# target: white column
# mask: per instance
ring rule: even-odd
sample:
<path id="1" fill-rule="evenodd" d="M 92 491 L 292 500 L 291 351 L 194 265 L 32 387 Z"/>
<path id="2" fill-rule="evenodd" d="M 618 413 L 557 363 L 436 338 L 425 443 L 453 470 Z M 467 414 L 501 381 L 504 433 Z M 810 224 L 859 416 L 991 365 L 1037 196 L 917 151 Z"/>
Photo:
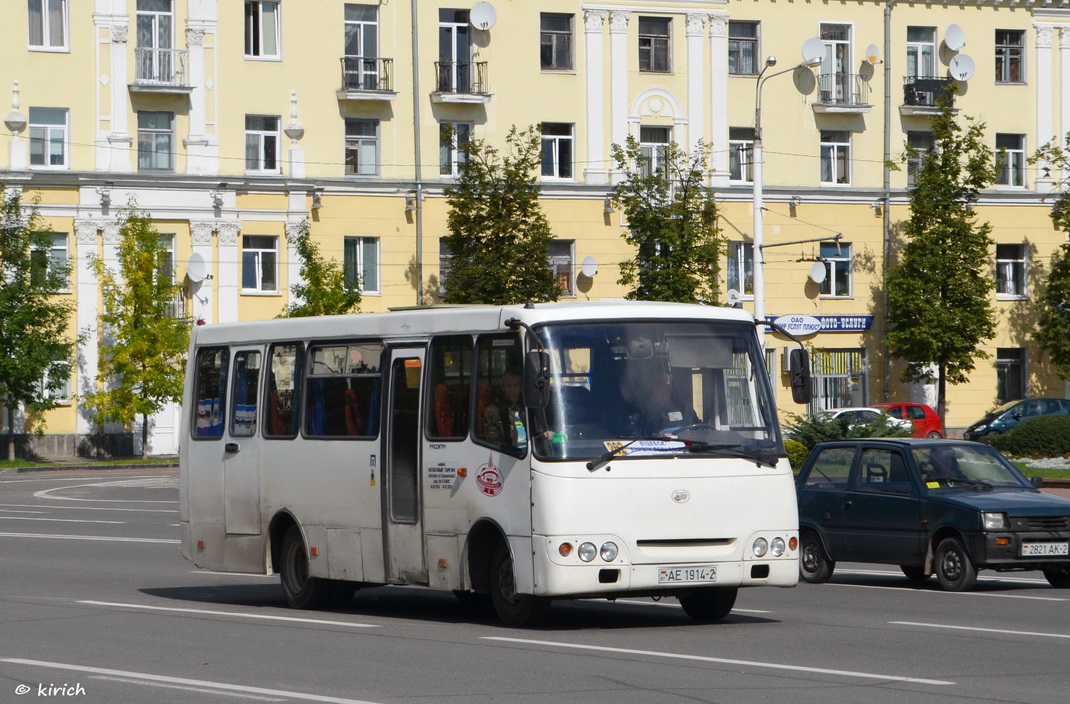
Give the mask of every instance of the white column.
<path id="1" fill-rule="evenodd" d="M 285 228 L 287 259 L 287 279 L 285 297 L 287 304 L 303 302 L 292 294 L 292 288 L 295 284 L 304 283 L 300 271 L 302 263 L 297 251 L 297 239 L 303 228 L 303 223 L 299 222 L 285 223 Z"/>
<path id="2" fill-rule="evenodd" d="M 584 174 L 585 181 L 590 184 L 606 184 L 609 167 L 607 160 L 607 147 L 605 137 L 605 118 L 604 109 L 605 97 L 603 28 L 607 13 L 601 10 L 587 10 L 584 14 L 585 37 L 586 119 L 586 138 L 587 168 Z"/>
<path id="3" fill-rule="evenodd" d="M 1053 80 L 1052 50 L 1053 26 L 1049 24 L 1035 24 L 1036 52 L 1036 76 L 1035 80 L 1036 110 L 1036 134 L 1037 144 L 1026 146 L 1031 150 L 1047 143 L 1056 137 L 1053 118 L 1054 112 L 1053 97 L 1057 90 Z M 1038 177 L 1037 187 L 1043 185 Z M 1043 169 L 1044 164 L 1038 164 L 1039 169 Z"/>
<path id="4" fill-rule="evenodd" d="M 128 111 L 129 107 L 127 75 L 127 46 L 129 23 L 126 17 L 114 17 L 111 29 L 111 65 L 112 69 L 110 77 L 111 97 L 110 112 L 111 129 L 107 139 L 109 146 L 108 162 L 103 170 L 114 172 L 132 172 L 131 151 L 133 142 L 129 129 Z"/>
<path id="5" fill-rule="evenodd" d="M 730 175 L 729 148 L 729 128 L 727 112 L 728 74 L 728 14 L 711 14 L 709 18 L 708 31 L 710 38 L 710 90 L 709 111 L 711 142 L 713 147 L 712 164 L 713 170 L 712 181 L 713 185 L 727 185 Z"/>
<path id="6" fill-rule="evenodd" d="M 203 281 L 190 283 L 192 304 L 191 313 L 194 320 L 204 320 L 206 324 L 214 322 L 213 282 L 212 273 L 214 260 L 212 248 L 212 233 L 216 224 L 212 221 L 191 221 L 190 226 L 192 242 L 192 253 L 200 255 L 206 264 L 207 275 Z"/>
<path id="7" fill-rule="evenodd" d="M 95 391 L 99 360 L 96 334 L 99 311 L 98 306 L 98 283 L 96 274 L 90 263 L 97 254 L 98 221 L 86 219 L 76 219 L 74 225 L 77 250 L 75 267 L 77 280 L 76 317 L 77 331 L 92 331 L 78 347 L 76 361 L 78 384 L 77 396 Z M 76 433 L 87 434 L 93 431 L 93 420 L 85 408 L 79 407 L 76 419 Z"/>
<path id="8" fill-rule="evenodd" d="M 626 11 L 610 11 L 610 36 L 611 56 L 610 63 L 611 139 L 613 143 L 621 146 L 625 144 L 628 134 L 628 61 L 627 28 L 630 14 Z"/>
<path id="9" fill-rule="evenodd" d="M 701 14 L 687 14 L 686 18 L 687 82 L 687 113 L 686 117 L 687 131 L 687 147 L 689 152 L 694 152 L 703 136 L 704 130 L 704 115 L 703 104 L 705 80 L 703 62 L 703 30 L 707 15 Z"/>
<path id="10" fill-rule="evenodd" d="M 238 238 L 241 224 L 228 222 L 216 224 L 217 233 L 218 265 L 216 277 L 218 297 L 218 322 L 233 322 L 238 320 L 238 304 L 241 264 L 239 256 Z"/>
<path id="11" fill-rule="evenodd" d="M 188 133 L 183 142 L 186 152 L 186 172 L 192 174 L 209 174 L 216 173 L 217 167 L 215 161 L 209 158 L 208 149 L 209 143 L 205 133 L 206 118 L 204 37 L 205 31 L 201 26 L 194 26 L 192 19 L 188 24 L 185 34 L 188 51 L 187 80 L 191 87 Z"/>
<path id="12" fill-rule="evenodd" d="M 1058 135 L 1064 135 L 1070 131 L 1070 27 L 1060 28 L 1059 49 L 1059 72 L 1061 83 L 1053 88 L 1058 90 L 1060 100 L 1059 107 L 1059 116 Z M 1069 174 L 1061 174 L 1062 178 L 1066 178 Z M 1041 147 L 1043 143 L 1031 146 Z M 1052 177 L 1059 177 L 1059 174 L 1053 174 Z"/>

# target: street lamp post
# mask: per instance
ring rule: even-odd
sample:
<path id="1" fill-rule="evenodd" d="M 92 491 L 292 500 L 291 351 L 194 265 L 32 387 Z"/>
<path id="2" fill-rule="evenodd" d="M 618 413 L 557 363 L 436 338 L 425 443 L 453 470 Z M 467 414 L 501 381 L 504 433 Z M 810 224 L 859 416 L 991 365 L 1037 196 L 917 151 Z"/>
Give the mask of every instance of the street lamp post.
<path id="1" fill-rule="evenodd" d="M 800 68 L 811 68 L 823 62 L 821 57 L 814 57 L 789 68 L 764 76 L 766 70 L 776 65 L 777 57 L 769 56 L 756 79 L 755 100 L 754 140 L 753 142 L 751 166 L 753 201 L 753 250 L 752 254 L 754 314 L 755 320 L 764 321 L 766 316 L 765 305 L 763 248 L 763 155 L 761 119 L 761 92 L 765 82 L 773 77 L 794 71 Z"/>

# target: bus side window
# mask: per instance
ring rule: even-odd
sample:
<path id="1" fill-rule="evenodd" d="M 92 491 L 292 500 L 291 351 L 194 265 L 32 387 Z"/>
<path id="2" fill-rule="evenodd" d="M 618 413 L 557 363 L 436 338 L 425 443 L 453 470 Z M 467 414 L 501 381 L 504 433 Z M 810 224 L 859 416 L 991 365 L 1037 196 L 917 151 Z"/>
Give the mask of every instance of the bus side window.
<path id="1" fill-rule="evenodd" d="M 435 337 L 430 346 L 430 377 L 431 391 L 426 412 L 428 438 L 460 440 L 468 436 L 470 400 L 472 376 L 472 340 L 470 336 Z"/>
<path id="2" fill-rule="evenodd" d="M 239 351 L 234 354 L 234 377 L 231 393 L 231 436 L 251 436 L 255 434 L 257 419 L 257 404 L 261 355 L 260 351 Z"/>
<path id="3" fill-rule="evenodd" d="M 284 438 L 294 438 L 297 434 L 299 424 L 301 371 L 303 362 L 303 348 L 298 342 L 273 345 L 269 353 L 270 362 L 267 368 L 266 401 L 266 422 L 262 432 L 265 437 Z"/>
<path id="4" fill-rule="evenodd" d="M 377 342 L 361 342 L 310 347 L 308 355 L 310 361 L 307 378 L 305 434 L 311 437 L 362 437 L 369 438 L 377 436 L 382 380 L 380 367 L 383 345 Z"/>
<path id="5" fill-rule="evenodd" d="M 195 421 L 192 425 L 194 438 L 203 439 L 213 439 L 222 437 L 223 433 L 225 413 L 223 403 L 227 380 L 227 370 L 229 359 L 229 350 L 225 348 L 207 348 L 198 350 L 196 358 L 196 372 L 194 405 Z"/>
<path id="6" fill-rule="evenodd" d="M 484 335 L 479 338 L 477 348 L 476 413 L 474 437 L 483 443 L 514 455 L 521 456 L 526 452 L 528 443 L 527 436 L 526 412 L 521 395 L 523 372 L 520 340 L 517 335 Z"/>

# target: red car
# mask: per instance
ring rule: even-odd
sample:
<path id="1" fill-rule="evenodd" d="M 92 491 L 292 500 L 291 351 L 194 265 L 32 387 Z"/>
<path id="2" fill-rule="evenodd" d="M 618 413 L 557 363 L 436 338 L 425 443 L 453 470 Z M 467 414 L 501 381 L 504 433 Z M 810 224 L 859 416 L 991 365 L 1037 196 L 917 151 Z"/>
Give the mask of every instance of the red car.
<path id="1" fill-rule="evenodd" d="M 906 403 L 877 403 L 872 406 L 883 409 L 886 413 L 894 418 L 909 420 L 913 427 L 912 437 L 935 438 L 944 438 L 944 430 L 940 417 L 930 406 L 924 404 Z"/>

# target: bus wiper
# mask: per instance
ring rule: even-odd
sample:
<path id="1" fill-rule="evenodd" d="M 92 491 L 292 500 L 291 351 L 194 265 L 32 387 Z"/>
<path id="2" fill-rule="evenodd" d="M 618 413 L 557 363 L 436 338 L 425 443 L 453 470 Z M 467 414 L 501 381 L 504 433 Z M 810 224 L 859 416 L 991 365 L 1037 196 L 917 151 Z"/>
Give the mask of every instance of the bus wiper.
<path id="1" fill-rule="evenodd" d="M 759 464 L 765 464 L 771 467 L 775 467 L 777 463 L 777 458 L 775 454 L 769 451 L 745 449 L 741 444 L 733 444 L 709 443 L 688 440 L 681 450 L 692 453 L 705 454 L 721 457 L 735 457 L 752 460 Z"/>
<path id="2" fill-rule="evenodd" d="M 601 456 L 586 463 L 586 467 L 589 471 L 593 472 L 599 469 L 607 463 L 619 453 L 642 438 L 637 438 L 604 453 Z"/>

